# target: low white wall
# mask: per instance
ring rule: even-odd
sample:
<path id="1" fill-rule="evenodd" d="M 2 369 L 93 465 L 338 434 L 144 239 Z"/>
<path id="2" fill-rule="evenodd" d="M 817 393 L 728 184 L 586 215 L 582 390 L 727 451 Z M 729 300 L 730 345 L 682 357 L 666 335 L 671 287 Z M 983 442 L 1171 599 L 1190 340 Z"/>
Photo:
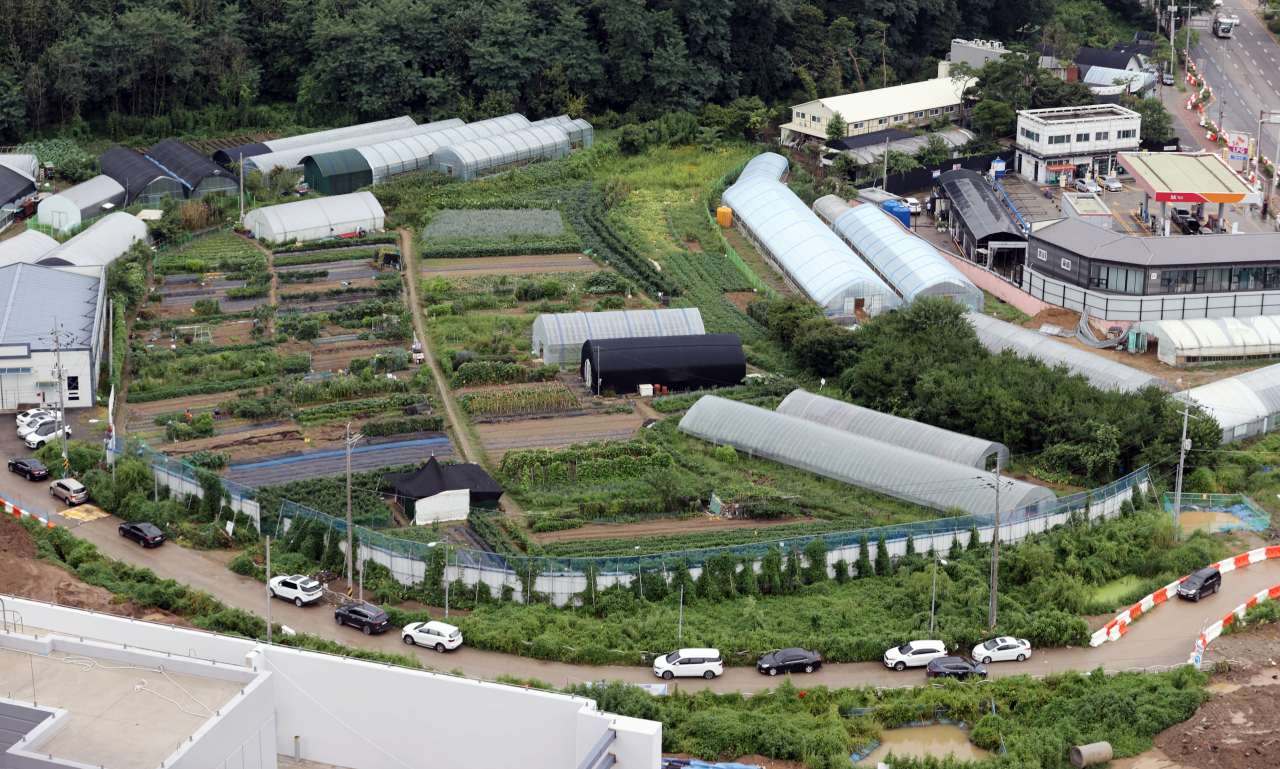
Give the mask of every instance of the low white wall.
<path id="1" fill-rule="evenodd" d="M 427 525 L 435 521 L 442 521 L 465 520 L 470 510 L 470 494 L 469 489 L 459 489 L 439 493 L 433 496 L 418 500 L 415 504 L 415 525 Z"/>
<path id="2" fill-rule="evenodd" d="M 171 494 L 191 494 L 203 499 L 203 489 L 199 484 L 178 474 L 172 472 L 158 465 L 152 465 L 152 469 L 160 483 L 169 487 Z M 237 512 L 244 513 L 253 519 L 255 527 L 260 530 L 260 516 L 259 505 L 256 500 L 251 500 L 232 494 L 228 505 Z"/>

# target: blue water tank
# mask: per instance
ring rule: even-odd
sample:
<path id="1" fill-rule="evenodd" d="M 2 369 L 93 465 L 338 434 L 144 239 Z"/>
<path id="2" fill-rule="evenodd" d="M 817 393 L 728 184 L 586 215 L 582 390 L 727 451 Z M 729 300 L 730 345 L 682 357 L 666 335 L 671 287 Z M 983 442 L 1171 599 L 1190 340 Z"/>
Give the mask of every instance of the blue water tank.
<path id="1" fill-rule="evenodd" d="M 1006 163 L 1002 158 L 997 158 L 992 161 L 990 171 L 992 176 L 997 179 L 1005 177 Z"/>
<path id="2" fill-rule="evenodd" d="M 900 221 L 903 225 L 909 229 L 911 225 L 910 211 L 906 204 L 902 202 L 894 200 L 888 200 L 883 203 L 883 210 Z"/>

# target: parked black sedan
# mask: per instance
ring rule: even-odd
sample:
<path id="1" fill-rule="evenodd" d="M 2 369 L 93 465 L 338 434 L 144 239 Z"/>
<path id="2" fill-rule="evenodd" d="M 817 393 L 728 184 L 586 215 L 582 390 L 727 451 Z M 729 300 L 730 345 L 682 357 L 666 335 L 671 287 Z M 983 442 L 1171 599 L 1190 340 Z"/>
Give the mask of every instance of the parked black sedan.
<path id="1" fill-rule="evenodd" d="M 339 626 L 348 625 L 359 628 L 367 635 L 384 632 L 390 627 L 389 617 L 385 611 L 378 607 L 368 604 L 359 604 L 357 605 L 344 605 L 337 608 L 335 612 L 335 620 Z"/>
<path id="2" fill-rule="evenodd" d="M 43 479 L 49 477 L 49 469 L 39 460 L 33 457 L 27 457 L 14 460 L 9 460 L 8 465 L 10 472 L 21 474 L 29 481 Z"/>
<path id="3" fill-rule="evenodd" d="M 931 660 L 926 667 L 926 678 L 951 677 L 961 680 L 970 676 L 981 678 L 987 678 L 987 669 L 985 665 L 963 657 L 944 656 Z"/>
<path id="4" fill-rule="evenodd" d="M 158 546 L 164 543 L 165 535 L 157 526 L 148 522 L 124 522 L 119 525 L 118 529 L 120 536 L 134 540 L 145 548 Z"/>
<path id="5" fill-rule="evenodd" d="M 800 648 L 788 648 L 774 652 L 763 657 L 757 664 L 757 671 L 763 674 L 776 675 L 780 673 L 797 672 L 812 673 L 823 665 L 820 653 Z"/>

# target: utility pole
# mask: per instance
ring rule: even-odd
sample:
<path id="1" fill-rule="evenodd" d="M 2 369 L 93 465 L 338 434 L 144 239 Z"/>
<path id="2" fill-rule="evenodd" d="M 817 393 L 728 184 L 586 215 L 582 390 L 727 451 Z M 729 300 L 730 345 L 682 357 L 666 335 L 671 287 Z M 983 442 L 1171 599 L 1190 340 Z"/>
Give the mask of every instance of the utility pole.
<path id="1" fill-rule="evenodd" d="M 1173 511 L 1174 526 L 1173 531 L 1174 542 L 1179 539 L 1181 498 L 1184 463 L 1186 453 L 1190 447 L 1190 442 L 1187 436 L 1190 405 L 1188 398 L 1184 393 L 1184 400 L 1182 414 L 1184 416 L 1181 441 L 1179 448 L 1179 460 L 1176 477 L 1175 496 Z M 1189 393 L 1190 385 L 1189 381 L 1185 393 Z M 1179 378 L 1176 384 L 1181 385 L 1183 381 Z"/>
<path id="2" fill-rule="evenodd" d="M 354 553 L 353 548 L 352 498 L 351 481 L 351 451 L 352 445 L 363 437 L 359 432 L 353 437 L 350 431 L 351 422 L 347 423 L 346 451 L 346 481 L 347 503 L 347 568 L 348 596 L 351 595 L 352 580 L 354 575 L 353 568 Z"/>
<path id="3" fill-rule="evenodd" d="M 271 590 L 270 586 L 271 574 L 271 546 L 269 534 L 266 538 L 266 567 L 267 589 L 267 608 L 266 613 L 267 635 L 267 640 L 270 645 L 272 641 L 271 614 Z"/>
<path id="4" fill-rule="evenodd" d="M 63 336 L 71 337 L 71 333 L 61 329 L 55 316 L 54 321 L 54 327 L 49 337 L 42 338 L 42 340 L 52 342 L 55 348 L 55 373 L 57 380 L 57 404 L 55 423 L 61 434 L 63 473 L 61 477 L 66 478 L 69 473 L 69 463 L 66 439 L 67 422 L 66 407 L 63 385 L 65 372 L 61 363 L 60 352 Z"/>
<path id="5" fill-rule="evenodd" d="M 997 453 L 995 476 L 995 526 L 993 534 L 993 547 L 991 565 L 991 581 L 989 611 L 989 629 L 995 629 L 997 616 L 999 543 L 1000 535 L 1000 457 Z"/>
<path id="6" fill-rule="evenodd" d="M 244 216 L 244 185 L 243 162 L 243 154 L 240 152 L 239 159 L 239 194 L 240 210 L 239 221 L 243 224 Z"/>
<path id="7" fill-rule="evenodd" d="M 889 155 L 889 148 L 890 142 L 888 138 L 886 139 L 884 158 L 884 165 L 882 181 L 882 186 L 885 192 L 887 192 L 887 170 Z"/>

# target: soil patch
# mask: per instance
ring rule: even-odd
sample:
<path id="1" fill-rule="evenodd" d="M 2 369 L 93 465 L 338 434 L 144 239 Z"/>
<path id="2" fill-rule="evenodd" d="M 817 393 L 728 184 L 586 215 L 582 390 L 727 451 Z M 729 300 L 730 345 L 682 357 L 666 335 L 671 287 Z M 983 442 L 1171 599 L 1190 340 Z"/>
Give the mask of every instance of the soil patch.
<path id="1" fill-rule="evenodd" d="M 1044 324 L 1056 325 L 1073 334 L 1079 323 L 1080 313 L 1059 307 L 1054 307 L 1043 310 L 1022 324 L 1025 328 L 1038 331 Z"/>
<path id="2" fill-rule="evenodd" d="M 672 519 L 660 519 L 628 524 L 607 525 L 603 524 L 587 524 L 577 529 L 572 529 L 535 533 L 528 535 L 541 545 L 554 542 L 655 536 L 748 528 L 757 529 L 780 525 L 815 522 L 820 519 L 808 517 L 770 520 L 713 518 L 703 517 L 682 520 Z"/>
<path id="3" fill-rule="evenodd" d="M 749 304 L 760 298 L 760 295 L 754 291 L 749 292 L 726 292 L 724 295 L 727 300 L 740 310 L 745 313 Z"/>
<path id="4" fill-rule="evenodd" d="M 635 431 L 644 421 L 641 415 L 633 413 L 533 420 L 526 422 L 517 422 L 477 425 L 476 430 L 493 462 L 497 462 L 505 451 L 532 448 L 563 448 L 575 443 L 605 440 L 624 440 L 634 437 Z"/>
<path id="5" fill-rule="evenodd" d="M 304 441 L 301 431 L 295 426 L 285 426 L 232 434 L 231 436 L 219 436 L 180 443 L 181 456 L 203 450 L 228 452 L 230 460 L 256 456 L 268 452 L 275 453 L 313 447 Z M 179 455 L 179 451 L 170 451 L 175 455 Z"/>
<path id="6" fill-rule="evenodd" d="M 331 289 L 345 289 L 350 287 L 377 288 L 374 278 L 358 278 L 349 280 L 316 280 L 311 283 L 289 283 L 281 285 L 277 297 L 277 302 L 294 301 L 301 300 L 303 294 L 310 293 L 322 293 Z M 322 296 L 319 298 L 343 298 L 339 296 L 329 297 Z M 343 285 L 344 281 L 348 285 Z"/>

